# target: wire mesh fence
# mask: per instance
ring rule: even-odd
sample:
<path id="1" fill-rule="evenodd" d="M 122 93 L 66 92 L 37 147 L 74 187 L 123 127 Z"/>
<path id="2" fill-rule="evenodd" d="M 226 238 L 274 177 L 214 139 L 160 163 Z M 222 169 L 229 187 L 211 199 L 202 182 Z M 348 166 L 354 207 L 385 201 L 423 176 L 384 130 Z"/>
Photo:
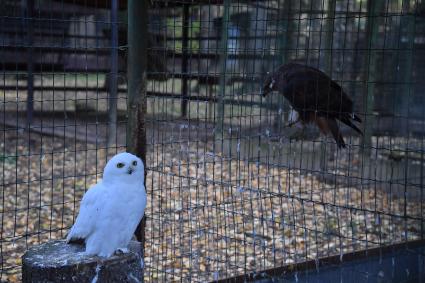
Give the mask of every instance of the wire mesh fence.
<path id="1" fill-rule="evenodd" d="M 425 101 L 422 93 L 425 34 L 424 2 L 417 0 L 389 0 L 383 1 L 349 0 L 294 1 L 288 0 L 240 1 L 149 1 L 147 49 L 147 110 L 145 114 L 147 134 L 146 158 L 148 205 L 146 210 L 145 281 L 211 281 L 288 266 L 332 256 L 373 248 L 424 239 L 424 161 Z M 75 219 L 82 193 L 100 177 L 106 160 L 113 154 L 126 149 L 125 131 L 127 126 L 126 66 L 136 62 L 127 62 L 127 6 L 125 1 L 27 1 L 2 1 L 0 10 L 2 129 L 1 154 L 2 177 L 1 234 L 1 280 L 19 281 L 20 256 L 29 246 L 54 238 L 63 238 Z M 321 136 L 316 126 L 289 127 L 294 111 L 286 98 L 276 92 L 264 98 L 259 94 L 268 73 L 291 61 L 320 69 L 342 87 L 354 103 L 354 112 L 362 118 L 363 137 L 341 125 L 347 148 L 339 149 L 332 138 Z"/>
<path id="2" fill-rule="evenodd" d="M 419 89 L 420 65 L 422 60 L 420 3 L 412 1 L 225 1 L 213 4 L 208 2 L 195 5 L 183 2 L 164 10 L 160 3 L 154 3 L 152 10 L 167 14 L 149 26 L 165 31 L 167 44 L 150 48 L 151 52 L 167 58 L 167 82 L 152 82 L 147 90 L 165 95 L 148 98 L 150 157 L 148 161 L 150 169 L 147 188 L 151 197 L 151 205 L 147 213 L 146 259 L 147 263 L 146 278 L 153 280 L 211 281 L 298 263 L 338 254 L 423 238 L 423 100 Z M 345 89 L 354 101 L 355 111 L 362 116 L 365 135 L 361 137 L 343 128 L 348 140 L 346 149 L 338 151 L 333 140 L 320 137 L 314 127 L 302 131 L 285 127 L 291 115 L 288 102 L 279 95 L 272 95 L 264 99 L 259 95 L 266 73 L 287 62 L 296 62 L 322 69 Z"/>
<path id="3" fill-rule="evenodd" d="M 108 120 L 109 102 L 112 95 L 108 85 L 109 77 L 123 77 L 124 64 L 117 59 L 115 65 L 121 67 L 114 73 L 111 53 L 120 50 L 111 44 L 111 30 L 115 27 L 126 30 L 126 18 L 119 18 L 116 22 L 111 21 L 111 13 L 107 8 L 108 1 L 95 1 L 81 5 L 73 1 L 0 1 L 0 101 L 1 113 L 0 118 L 1 214 L 0 242 L 1 248 L 1 281 L 20 282 L 20 257 L 28 247 L 55 238 L 63 238 L 76 217 L 79 201 L 86 189 L 100 178 L 108 156 L 116 152 L 125 150 L 126 100 L 125 85 L 121 83 L 114 99 L 118 109 L 116 133 L 111 135 Z"/>

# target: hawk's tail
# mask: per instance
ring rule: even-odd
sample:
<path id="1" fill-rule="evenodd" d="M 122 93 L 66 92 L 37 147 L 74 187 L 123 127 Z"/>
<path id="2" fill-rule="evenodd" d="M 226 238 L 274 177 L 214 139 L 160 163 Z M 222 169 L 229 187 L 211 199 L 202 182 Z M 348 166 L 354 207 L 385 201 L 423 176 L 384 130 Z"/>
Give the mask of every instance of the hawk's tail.
<path id="1" fill-rule="evenodd" d="M 333 118 L 317 117 L 315 120 L 320 130 L 325 134 L 332 134 L 332 135 L 336 142 L 338 146 L 338 148 L 345 148 L 346 146 L 342 135 L 340 131 L 337 123 L 335 119 Z"/>
<path id="2" fill-rule="evenodd" d="M 351 120 L 349 119 L 352 117 L 347 114 L 340 118 L 338 119 L 342 122 L 353 129 L 358 133 L 361 135 L 363 135 L 363 133 L 357 126 L 353 124 Z M 357 115 L 353 115 L 353 120 L 360 122 L 361 122 L 361 120 Z"/>

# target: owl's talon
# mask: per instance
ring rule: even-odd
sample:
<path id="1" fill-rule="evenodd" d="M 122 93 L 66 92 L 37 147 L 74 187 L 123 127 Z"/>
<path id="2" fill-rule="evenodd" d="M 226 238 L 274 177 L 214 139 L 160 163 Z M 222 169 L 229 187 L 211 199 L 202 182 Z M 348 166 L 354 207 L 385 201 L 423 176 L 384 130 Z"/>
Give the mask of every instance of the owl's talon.
<path id="1" fill-rule="evenodd" d="M 124 254 L 129 253 L 129 249 L 127 248 L 118 248 L 116 252 L 116 254 Z"/>

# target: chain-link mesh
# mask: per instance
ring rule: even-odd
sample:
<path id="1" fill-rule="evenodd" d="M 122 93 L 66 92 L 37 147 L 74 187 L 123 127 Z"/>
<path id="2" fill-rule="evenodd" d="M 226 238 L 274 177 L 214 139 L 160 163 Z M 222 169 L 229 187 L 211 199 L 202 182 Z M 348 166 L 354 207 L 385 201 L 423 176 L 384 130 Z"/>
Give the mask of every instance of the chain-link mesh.
<path id="1" fill-rule="evenodd" d="M 126 102 L 124 73 L 125 69 L 125 54 L 115 46 L 111 45 L 111 31 L 116 28 L 125 35 L 126 25 L 125 11 L 120 11 L 116 21 L 111 21 L 111 13 L 107 5 L 110 1 L 55 1 L 34 0 L 13 1 L 0 1 L 0 178 L 0 213 L 1 281 L 20 282 L 21 255 L 27 248 L 50 239 L 63 238 L 75 219 L 83 193 L 100 178 L 108 156 L 125 149 Z M 108 114 L 112 100 L 116 103 L 118 111 L 117 120 L 110 124 Z M 110 82 L 118 77 L 118 91 L 110 88 Z M 118 59 L 112 60 L 114 52 L 118 52 Z"/>
<path id="2" fill-rule="evenodd" d="M 146 210 L 145 280 L 151 282 L 198 282 L 213 281 L 251 273 L 262 275 L 267 270 L 313 262 L 336 255 L 342 262 L 346 253 L 424 239 L 424 170 L 425 100 L 423 94 L 425 43 L 425 2 L 418 0 L 354 0 L 174 1 L 149 1 L 147 96 L 146 128 L 148 145 L 146 155 L 148 206 Z M 111 155 L 126 149 L 126 104 L 127 24 L 126 1 L 106 0 L 34 0 L 0 1 L 0 104 L 1 230 L 1 280 L 19 281 L 20 257 L 29 246 L 55 238 L 63 238 L 75 219 L 83 192 L 100 178 L 105 162 Z M 347 148 L 339 149 L 333 138 L 323 136 L 315 125 L 287 127 L 295 115 L 289 101 L 276 91 L 263 99 L 260 93 L 267 74 L 290 61 L 322 70 L 340 86 L 353 101 L 355 113 L 361 117 L 363 136 L 339 123 Z M 115 1 L 117 10 L 110 8 Z"/>

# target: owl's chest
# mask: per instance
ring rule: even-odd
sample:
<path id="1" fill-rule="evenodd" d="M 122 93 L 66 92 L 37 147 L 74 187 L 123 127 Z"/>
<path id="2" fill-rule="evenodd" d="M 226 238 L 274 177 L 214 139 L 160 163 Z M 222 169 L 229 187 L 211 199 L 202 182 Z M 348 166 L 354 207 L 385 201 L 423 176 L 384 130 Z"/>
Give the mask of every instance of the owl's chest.
<path id="1" fill-rule="evenodd" d="M 143 185 L 135 184 L 121 184 L 114 187 L 109 190 L 108 195 L 110 205 L 117 209 L 135 206 L 140 205 L 140 203 L 146 201 L 146 193 Z"/>
<path id="2" fill-rule="evenodd" d="M 122 201 L 129 202 L 138 201 L 146 196 L 146 194 L 143 185 L 124 185 L 124 187 L 123 185 L 117 194 L 116 193 L 116 197 Z"/>

